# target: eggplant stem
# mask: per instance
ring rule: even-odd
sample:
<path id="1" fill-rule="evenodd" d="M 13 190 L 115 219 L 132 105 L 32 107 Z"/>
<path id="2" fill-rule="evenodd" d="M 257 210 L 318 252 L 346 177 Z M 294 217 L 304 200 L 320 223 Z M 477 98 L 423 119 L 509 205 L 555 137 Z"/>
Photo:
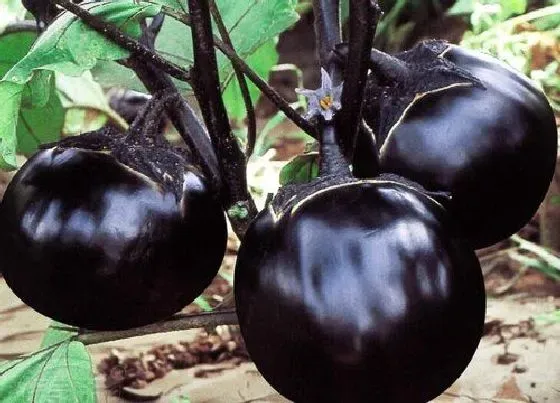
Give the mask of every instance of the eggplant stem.
<path id="1" fill-rule="evenodd" d="M 221 93 L 217 62 L 212 31 L 210 8 L 207 0 L 188 0 L 189 6 L 194 57 L 192 85 L 212 142 L 218 156 L 218 162 L 223 185 L 222 190 L 222 204 L 239 237 L 242 237 L 257 212 L 255 204 L 248 191 L 246 175 L 246 165 L 245 158 L 232 131 Z M 240 206 L 244 209 L 244 214 L 228 214 L 232 212 L 238 212 Z"/>
<path id="2" fill-rule="evenodd" d="M 376 0 L 352 0 L 349 6 L 350 13 L 348 58 L 346 64 L 344 74 L 344 85 L 341 100 L 342 108 L 337 117 L 337 125 L 341 133 L 345 134 L 340 138 L 343 152 L 349 162 L 351 162 L 362 117 L 362 106 L 368 71 L 371 50 L 375 31 L 381 12 Z"/>
<path id="3" fill-rule="evenodd" d="M 151 334 L 178 331 L 204 327 L 213 327 L 221 325 L 238 325 L 237 314 L 234 309 L 230 309 L 206 313 L 197 314 L 191 315 L 177 314 L 165 321 L 159 322 L 145 326 L 121 331 L 92 331 L 81 329 L 79 334 L 76 339 L 86 345 L 102 343 Z"/>

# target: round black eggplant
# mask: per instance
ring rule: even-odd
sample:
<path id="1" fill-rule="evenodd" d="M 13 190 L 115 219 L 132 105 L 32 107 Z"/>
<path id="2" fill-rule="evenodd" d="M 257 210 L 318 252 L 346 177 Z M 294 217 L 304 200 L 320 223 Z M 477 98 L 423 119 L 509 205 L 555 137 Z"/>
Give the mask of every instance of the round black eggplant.
<path id="1" fill-rule="evenodd" d="M 162 188 L 156 182 L 120 163 L 109 154 L 81 149 L 55 147 L 38 152 L 20 169 L 9 185 L 0 206 L 0 265 L 8 285 L 27 304 L 39 312 L 60 322 L 91 329 L 113 330 L 145 325 L 165 318 L 180 310 L 200 294 L 217 273 L 224 254 L 227 234 L 225 218 L 219 202 L 213 195 L 201 173 L 194 167 L 185 168 L 182 197 L 179 201 L 174 192 Z"/>
<path id="2" fill-rule="evenodd" d="M 488 246 L 511 235 L 525 225 L 536 211 L 545 196 L 554 172 L 557 152 L 557 131 L 553 112 L 544 94 L 524 76 L 492 57 L 450 44 L 442 56 L 480 80 L 486 88 L 460 86 L 429 94 L 413 104 L 390 131 L 380 150 L 381 171 L 401 175 L 419 183 L 428 190 L 449 191 L 453 200 L 447 207 L 456 218 L 460 227 L 475 248 Z"/>
<path id="3" fill-rule="evenodd" d="M 485 311 L 485 294 L 480 266 L 472 250 L 454 235 L 446 224 L 447 217 L 443 208 L 432 199 L 407 186 L 387 181 L 369 180 L 327 187 L 278 212 L 271 207 L 261 212 L 251 225 L 241 246 L 236 267 L 234 288 L 240 327 L 250 355 L 266 380 L 284 396 L 296 402 L 344 402 L 423 403 L 441 394 L 466 368 L 481 338 Z"/>

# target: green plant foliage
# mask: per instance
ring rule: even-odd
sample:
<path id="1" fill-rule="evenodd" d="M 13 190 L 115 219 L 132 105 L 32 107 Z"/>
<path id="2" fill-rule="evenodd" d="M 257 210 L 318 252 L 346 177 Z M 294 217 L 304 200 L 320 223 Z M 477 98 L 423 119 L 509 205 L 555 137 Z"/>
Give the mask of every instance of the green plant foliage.
<path id="1" fill-rule="evenodd" d="M 431 23 L 436 20 L 442 15 L 445 8 L 439 0 L 379 0 L 379 4 L 384 13 L 379 22 L 374 40 L 374 47 L 383 50 L 390 52 L 396 52 L 404 49 L 409 42 L 418 38 L 414 38 L 416 28 Z M 345 7 L 341 8 L 345 13 Z"/>
<path id="2" fill-rule="evenodd" d="M 547 313 L 542 314 L 535 316 L 535 320 L 539 325 L 543 326 L 560 323 L 560 310 L 555 310 L 555 311 Z"/>
<path id="3" fill-rule="evenodd" d="M 264 1 L 254 0 L 215 0 L 219 9 L 235 49 L 239 56 L 246 59 L 253 53 L 297 21 L 299 17 L 296 11 L 296 0 L 268 0 Z M 156 49 L 162 56 L 182 66 L 189 67 L 193 62 L 193 51 L 190 28 L 172 17 L 167 16 L 156 41 Z M 93 71 L 94 77 L 104 87 L 121 87 L 141 91 L 146 91 L 144 87 L 133 72 L 113 62 L 100 62 Z M 217 58 L 223 88 L 231 80 L 233 69 L 228 59 L 223 54 L 218 53 Z M 187 13 L 185 3 L 173 0 L 155 0 L 155 2 L 172 8 L 174 12 Z M 190 87 L 186 82 L 174 81 L 182 92 L 187 93 L 191 91 Z M 220 37 L 216 29 L 216 35 Z"/>
<path id="4" fill-rule="evenodd" d="M 526 240 L 514 234 L 510 239 L 518 244 L 518 250 L 528 252 L 534 255 L 535 257 L 525 255 L 515 251 L 509 254 L 510 258 L 514 259 L 522 264 L 534 269 L 538 270 L 552 278 L 560 281 L 560 258 L 545 248 L 539 245 Z"/>
<path id="5" fill-rule="evenodd" d="M 12 32 L 5 33 L 0 35 L 0 76 L 4 76 L 18 61 L 24 57 L 31 47 L 37 36 L 36 32 L 33 30 L 28 31 Z"/>
<path id="6" fill-rule="evenodd" d="M 298 155 L 283 167 L 279 175 L 279 183 L 283 186 L 288 184 L 303 183 L 308 182 L 319 175 L 319 153 L 315 152 L 306 154 Z"/>
<path id="7" fill-rule="evenodd" d="M 3 107 L 0 111 L 0 169 L 16 169 L 16 149 L 17 145 L 16 134 L 18 118 L 21 100 L 22 86 L 17 84 L 7 82 L 0 86 L 0 103 Z"/>
<path id="8" fill-rule="evenodd" d="M 65 111 L 58 96 L 53 79 L 47 74 L 45 82 L 50 86 L 44 90 L 40 88 L 39 94 L 47 97 L 46 102 L 27 106 L 22 103 L 19 113 L 19 117 L 16 130 L 17 146 L 17 152 L 28 155 L 36 151 L 39 145 L 59 140 L 65 120 Z M 40 99 L 40 96 L 35 97 L 24 95 L 23 99 L 26 100 Z M 37 80 L 36 83 L 42 82 Z"/>
<path id="9" fill-rule="evenodd" d="M 0 101 L 4 107 L 0 110 L 0 169 L 16 169 L 15 154 L 18 142 L 23 142 L 25 150 L 30 150 L 31 138 L 35 137 L 35 144 L 53 140 L 35 136 L 37 133 L 17 131 L 17 123 L 20 110 L 30 105 L 34 108 L 46 108 L 44 112 L 53 112 L 54 102 L 50 83 L 53 71 L 75 76 L 79 76 L 94 66 L 98 59 L 114 60 L 126 57 L 128 52 L 87 27 L 72 14 L 65 12 L 55 20 L 37 40 L 29 52 L 8 71 L 0 82 Z M 131 0 L 84 5 L 91 12 L 117 25 L 127 33 L 137 37 L 140 35 L 139 20 L 156 14 L 161 10 L 161 6 L 147 3 L 136 3 Z M 16 133 L 24 136 L 25 140 L 16 137 Z M 62 122 L 59 123 L 58 134 L 62 128 Z M 39 117 L 29 117 L 30 121 Z"/>
<path id="10" fill-rule="evenodd" d="M 193 302 L 201 308 L 203 312 L 211 312 L 213 309 L 211 305 L 210 305 L 208 301 L 205 297 L 201 295 L 202 296 L 197 297 Z"/>
<path id="11" fill-rule="evenodd" d="M 15 135 L 17 139 L 17 151 L 26 154 L 34 151 L 39 143 L 57 140 L 64 121 L 64 111 L 56 93 L 53 81 L 48 73 L 42 72 L 32 84 L 23 88 L 22 101 L 20 108 L 8 123 L 10 125 L 15 124 Z M 31 47 L 37 36 L 34 25 L 27 30 L 10 31 L 0 36 L 0 76 L 5 75 L 18 61 L 24 57 Z M 7 88 L 7 95 L 12 94 L 12 88 Z"/>
<path id="12" fill-rule="evenodd" d="M 64 125 L 62 129 L 62 136 L 68 136 L 75 135 L 96 130 L 107 124 L 108 120 L 107 115 L 99 114 L 92 116 L 91 109 L 86 109 L 77 107 L 66 110 Z"/>
<path id="13" fill-rule="evenodd" d="M 29 402 L 40 403 L 63 402 L 90 403 L 96 402 L 95 384 L 90 357 L 84 345 L 78 341 L 66 340 L 25 357 L 4 363 L 0 367 L 0 402 Z"/>
<path id="14" fill-rule="evenodd" d="M 263 156 L 267 151 L 273 147 L 278 138 L 273 135 L 278 126 L 285 122 L 286 118 L 283 112 L 279 111 L 269 119 L 258 135 L 253 154 L 254 156 L 259 157 Z M 294 125 L 291 130 L 283 131 L 281 135 L 282 138 L 293 140 L 301 140 L 307 143 L 313 142 L 313 138 Z M 299 108 L 304 105 L 304 101 L 299 101 L 290 105 L 295 108 Z"/>
<path id="15" fill-rule="evenodd" d="M 472 30 L 465 33 L 461 46 L 489 53 L 527 75 L 543 88 L 552 106 L 556 111 L 560 111 L 560 79 L 558 75 L 558 68 L 560 61 L 557 57 L 545 66 L 536 70 L 532 62 L 534 51 L 538 52 L 539 47 L 553 49 L 560 40 L 560 3 L 509 18 L 512 14 L 516 14 L 526 6 L 525 2 L 511 2 L 503 0 L 490 5 L 494 7 L 479 7 L 477 18 L 471 17 Z M 480 5 L 481 0 L 476 1 L 470 1 Z M 452 8 L 450 12 L 457 12 Z M 465 7 L 466 13 L 470 10 Z"/>
<path id="16" fill-rule="evenodd" d="M 63 133 L 66 135 L 73 135 L 98 129 L 106 123 L 109 117 L 123 128 L 127 127 L 127 123 L 109 106 L 109 103 L 100 85 L 92 78 L 91 73 L 88 71 L 79 77 L 73 77 L 64 75 L 60 73 L 55 73 L 57 91 L 61 100 L 63 108 L 67 110 L 64 124 Z M 96 118 L 92 118 L 90 113 L 89 117 L 87 111 L 95 111 L 99 112 Z"/>
<path id="17" fill-rule="evenodd" d="M 527 0 L 460 0 L 455 3 L 453 7 L 448 10 L 448 15 L 469 15 L 473 33 L 478 33 L 482 32 L 495 25 L 506 20 L 512 16 L 525 13 L 527 6 Z"/>
<path id="18" fill-rule="evenodd" d="M 172 403 L 191 403 L 191 400 L 186 395 L 182 395 L 180 396 L 175 397 L 169 402 Z"/>
<path id="19" fill-rule="evenodd" d="M 24 84 L 31 80 L 35 69 L 58 71 L 71 76 L 78 76 L 95 65 L 99 59 L 110 60 L 122 59 L 128 56 L 129 52 L 112 43 L 100 34 L 90 29 L 71 13 L 65 12 L 58 17 L 38 39 L 29 53 L 14 66 L 6 75 L 3 80 Z M 132 0 L 122 0 L 113 2 L 90 3 L 83 6 L 92 13 L 116 25 L 125 32 L 134 37 L 138 37 L 141 33 L 139 23 L 140 19 L 153 16 L 160 12 L 161 6 L 147 3 L 137 3 Z"/>
<path id="20" fill-rule="evenodd" d="M 44 349 L 68 340 L 78 335 L 78 328 L 66 325 L 59 322 L 53 321 L 52 323 L 44 334 L 41 344 L 41 348 Z"/>
<path id="21" fill-rule="evenodd" d="M 278 62 L 278 54 L 276 50 L 276 39 L 271 39 L 263 45 L 254 53 L 245 60 L 253 70 L 262 77 L 266 79 L 271 69 Z M 246 110 L 237 79 L 234 75 L 231 81 L 227 87 L 223 94 L 223 99 L 229 115 L 231 119 L 236 119 L 240 121 L 246 117 Z M 261 92 L 254 84 L 247 80 L 251 99 L 254 105 L 255 105 Z"/>
<path id="22" fill-rule="evenodd" d="M 109 115 L 116 113 L 110 107 L 106 97 L 98 83 L 93 80 L 90 72 L 86 72 L 81 77 L 73 77 L 64 75 L 59 73 L 55 74 L 56 80 L 56 85 L 63 105 L 65 109 L 74 108 L 94 109 Z"/>

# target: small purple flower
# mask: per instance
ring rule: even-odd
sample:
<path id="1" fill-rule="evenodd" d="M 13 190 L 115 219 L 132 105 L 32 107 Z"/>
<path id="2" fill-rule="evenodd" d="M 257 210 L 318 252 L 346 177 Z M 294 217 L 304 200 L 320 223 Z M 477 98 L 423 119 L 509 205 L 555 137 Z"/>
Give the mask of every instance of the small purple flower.
<path id="1" fill-rule="evenodd" d="M 341 109 L 340 97 L 341 98 L 343 84 L 333 87 L 331 78 L 327 72 L 321 67 L 321 87 L 315 90 L 302 89 L 298 88 L 295 91 L 308 99 L 308 110 L 306 116 L 307 120 L 312 117 L 321 115 L 327 121 L 331 121 L 335 113 L 335 112 Z"/>

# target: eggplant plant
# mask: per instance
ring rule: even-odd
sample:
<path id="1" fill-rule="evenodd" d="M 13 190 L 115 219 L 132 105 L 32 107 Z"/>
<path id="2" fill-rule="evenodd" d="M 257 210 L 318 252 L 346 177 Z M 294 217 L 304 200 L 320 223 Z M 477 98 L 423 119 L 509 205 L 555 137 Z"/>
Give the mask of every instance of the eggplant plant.
<path id="1" fill-rule="evenodd" d="M 527 80 L 489 57 L 435 39 L 393 56 L 372 48 L 382 11 L 375 0 L 349 1 L 347 32 L 341 30 L 339 0 L 313 0 L 315 32 L 322 79 L 320 89 L 296 89 L 307 101 L 306 115 L 295 109 L 261 77 L 248 60 L 297 20 L 295 0 L 233 1 L 222 0 L 148 1 L 122 0 L 76 4 L 69 0 L 27 0 L 22 3 L 36 21 L 9 25 L 5 35 L 25 35 L 28 45 L 0 80 L 0 169 L 17 169 L 16 153 L 30 156 L 8 186 L 0 206 L 0 269 L 10 289 L 32 308 L 56 321 L 47 333 L 41 351 L 0 364 L 0 401 L 62 401 L 71 395 L 81 402 L 96 402 L 95 387 L 86 345 L 151 333 L 223 324 L 238 324 L 252 360 L 268 382 L 284 396 L 297 402 L 425 402 L 443 393 L 466 369 L 482 336 L 485 310 L 484 283 L 474 248 L 511 235 L 533 215 L 553 175 L 557 144 L 554 116 L 545 96 Z M 253 105 L 260 92 L 317 143 L 318 173 L 304 180 L 284 170 L 281 188 L 259 212 L 248 189 L 246 167 L 258 136 Z M 62 138 L 63 108 L 56 91 L 68 77 L 78 77 L 83 88 L 97 81 L 147 92 L 141 112 L 124 120 L 105 104 L 96 107 L 109 113 L 105 126 Z M 175 314 L 204 291 L 218 271 L 226 248 L 226 218 L 241 241 L 234 283 L 235 308 L 198 315 Z M 224 101 L 229 83 L 237 89 L 248 120 L 245 148 L 236 136 Z M 528 190 L 510 209 L 499 209 L 515 184 Z M 168 117 L 183 140 L 181 147 L 169 143 L 162 130 Z M 201 118 L 195 111 L 187 94 L 194 96 Z M 67 84 L 68 98 L 81 96 Z M 517 170 L 524 180 L 511 181 Z M 486 228 L 492 218 L 498 223 L 493 229 Z M 481 109 L 493 109 L 492 115 L 482 115 Z M 476 225 L 479 214 L 486 220 Z"/>

